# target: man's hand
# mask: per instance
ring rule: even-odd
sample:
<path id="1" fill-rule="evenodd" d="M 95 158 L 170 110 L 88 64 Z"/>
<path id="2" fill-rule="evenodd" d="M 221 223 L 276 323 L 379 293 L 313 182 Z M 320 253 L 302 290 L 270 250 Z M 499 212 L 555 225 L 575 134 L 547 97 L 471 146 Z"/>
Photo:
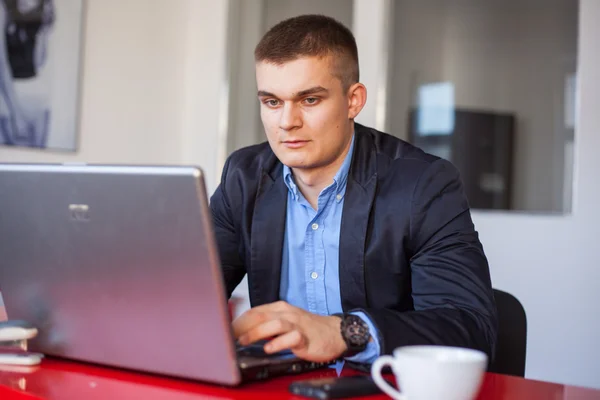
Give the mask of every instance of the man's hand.
<path id="1" fill-rule="evenodd" d="M 318 362 L 332 361 L 340 356 L 348 349 L 340 333 L 341 318 L 333 316 L 319 316 L 293 306 L 283 301 L 255 307 L 247 311 L 233 322 L 234 335 L 243 346 L 264 339 L 274 338 L 265 345 L 265 352 L 272 353 L 288 349 L 301 359 Z"/>

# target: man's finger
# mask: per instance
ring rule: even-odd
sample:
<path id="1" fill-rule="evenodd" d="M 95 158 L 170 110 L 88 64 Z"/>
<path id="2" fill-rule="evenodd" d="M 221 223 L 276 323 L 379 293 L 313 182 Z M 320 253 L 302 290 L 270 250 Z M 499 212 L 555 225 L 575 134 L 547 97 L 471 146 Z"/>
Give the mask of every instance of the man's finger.
<path id="1" fill-rule="evenodd" d="M 256 342 L 256 341 L 284 334 L 294 329 L 294 325 L 285 319 L 277 318 L 261 324 L 253 328 L 246 333 L 239 337 L 240 344 L 245 345 Z"/>
<path id="2" fill-rule="evenodd" d="M 235 338 L 238 338 L 260 324 L 273 319 L 277 318 L 277 314 L 283 312 L 289 311 L 294 307 L 283 301 L 278 301 L 276 302 L 254 307 L 247 311 L 242 315 L 233 321 L 232 326 Z"/>
<path id="3" fill-rule="evenodd" d="M 253 307 L 249 310 L 251 311 L 256 310 L 256 311 L 265 312 L 281 312 L 292 307 L 294 307 L 293 306 L 286 302 L 282 300 L 279 300 L 272 303 L 263 304 L 259 306 Z"/>
<path id="4" fill-rule="evenodd" d="M 269 353 L 275 353 L 283 350 L 292 349 L 292 350 L 304 347 L 307 342 L 304 336 L 297 330 L 292 330 L 272 340 L 265 345 L 265 352 Z"/>
<path id="5" fill-rule="evenodd" d="M 251 309 L 261 312 L 282 312 L 288 310 L 293 307 L 288 303 L 284 301 L 280 300 L 275 302 L 269 303 L 254 307 Z"/>
<path id="6" fill-rule="evenodd" d="M 232 326 L 234 337 L 238 338 L 254 328 L 267 321 L 273 319 L 273 313 L 267 313 L 254 309 L 250 309 L 243 314 L 232 322 Z"/>

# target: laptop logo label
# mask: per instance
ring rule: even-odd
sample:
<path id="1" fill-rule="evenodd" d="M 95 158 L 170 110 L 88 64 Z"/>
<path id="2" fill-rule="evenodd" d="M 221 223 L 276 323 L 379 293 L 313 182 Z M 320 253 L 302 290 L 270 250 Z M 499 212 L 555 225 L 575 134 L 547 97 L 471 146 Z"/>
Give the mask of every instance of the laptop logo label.
<path id="1" fill-rule="evenodd" d="M 69 206 L 70 220 L 77 222 L 90 222 L 90 207 L 85 204 L 70 204 Z"/>

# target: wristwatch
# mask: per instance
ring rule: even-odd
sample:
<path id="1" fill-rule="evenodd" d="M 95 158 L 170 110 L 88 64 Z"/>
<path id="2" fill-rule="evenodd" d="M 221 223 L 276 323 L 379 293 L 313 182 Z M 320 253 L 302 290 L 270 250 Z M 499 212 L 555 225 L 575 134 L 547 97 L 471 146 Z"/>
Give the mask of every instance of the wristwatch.
<path id="1" fill-rule="evenodd" d="M 368 325 L 361 317 L 350 313 L 339 313 L 333 315 L 341 318 L 341 335 L 347 346 L 347 350 L 341 357 L 349 357 L 359 353 L 365 350 L 371 338 Z"/>

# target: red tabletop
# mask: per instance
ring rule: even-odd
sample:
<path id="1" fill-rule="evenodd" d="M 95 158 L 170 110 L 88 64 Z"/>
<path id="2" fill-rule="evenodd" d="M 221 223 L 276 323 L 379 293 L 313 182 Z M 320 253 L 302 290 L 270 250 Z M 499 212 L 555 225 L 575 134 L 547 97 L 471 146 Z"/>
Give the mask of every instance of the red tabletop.
<path id="1" fill-rule="evenodd" d="M 45 399 L 59 400 L 82 399 L 88 400 L 109 399 L 180 400 L 213 399 L 302 399 L 287 392 L 289 384 L 295 380 L 331 376 L 335 376 L 335 371 L 329 369 L 298 375 L 276 378 L 266 381 L 245 384 L 236 388 L 228 388 L 220 386 L 127 371 L 47 358 L 43 361 L 41 366 L 29 370 L 15 367 L 0 366 L 0 400 Z M 554 400 L 565 399 L 581 400 L 592 399 L 600 399 L 600 390 L 596 390 L 537 381 L 488 373 L 485 378 L 478 399 L 550 399 Z M 345 369 L 342 374 L 348 375 L 357 374 L 354 371 Z M 386 399 L 385 395 L 367 397 L 371 399 Z"/>

